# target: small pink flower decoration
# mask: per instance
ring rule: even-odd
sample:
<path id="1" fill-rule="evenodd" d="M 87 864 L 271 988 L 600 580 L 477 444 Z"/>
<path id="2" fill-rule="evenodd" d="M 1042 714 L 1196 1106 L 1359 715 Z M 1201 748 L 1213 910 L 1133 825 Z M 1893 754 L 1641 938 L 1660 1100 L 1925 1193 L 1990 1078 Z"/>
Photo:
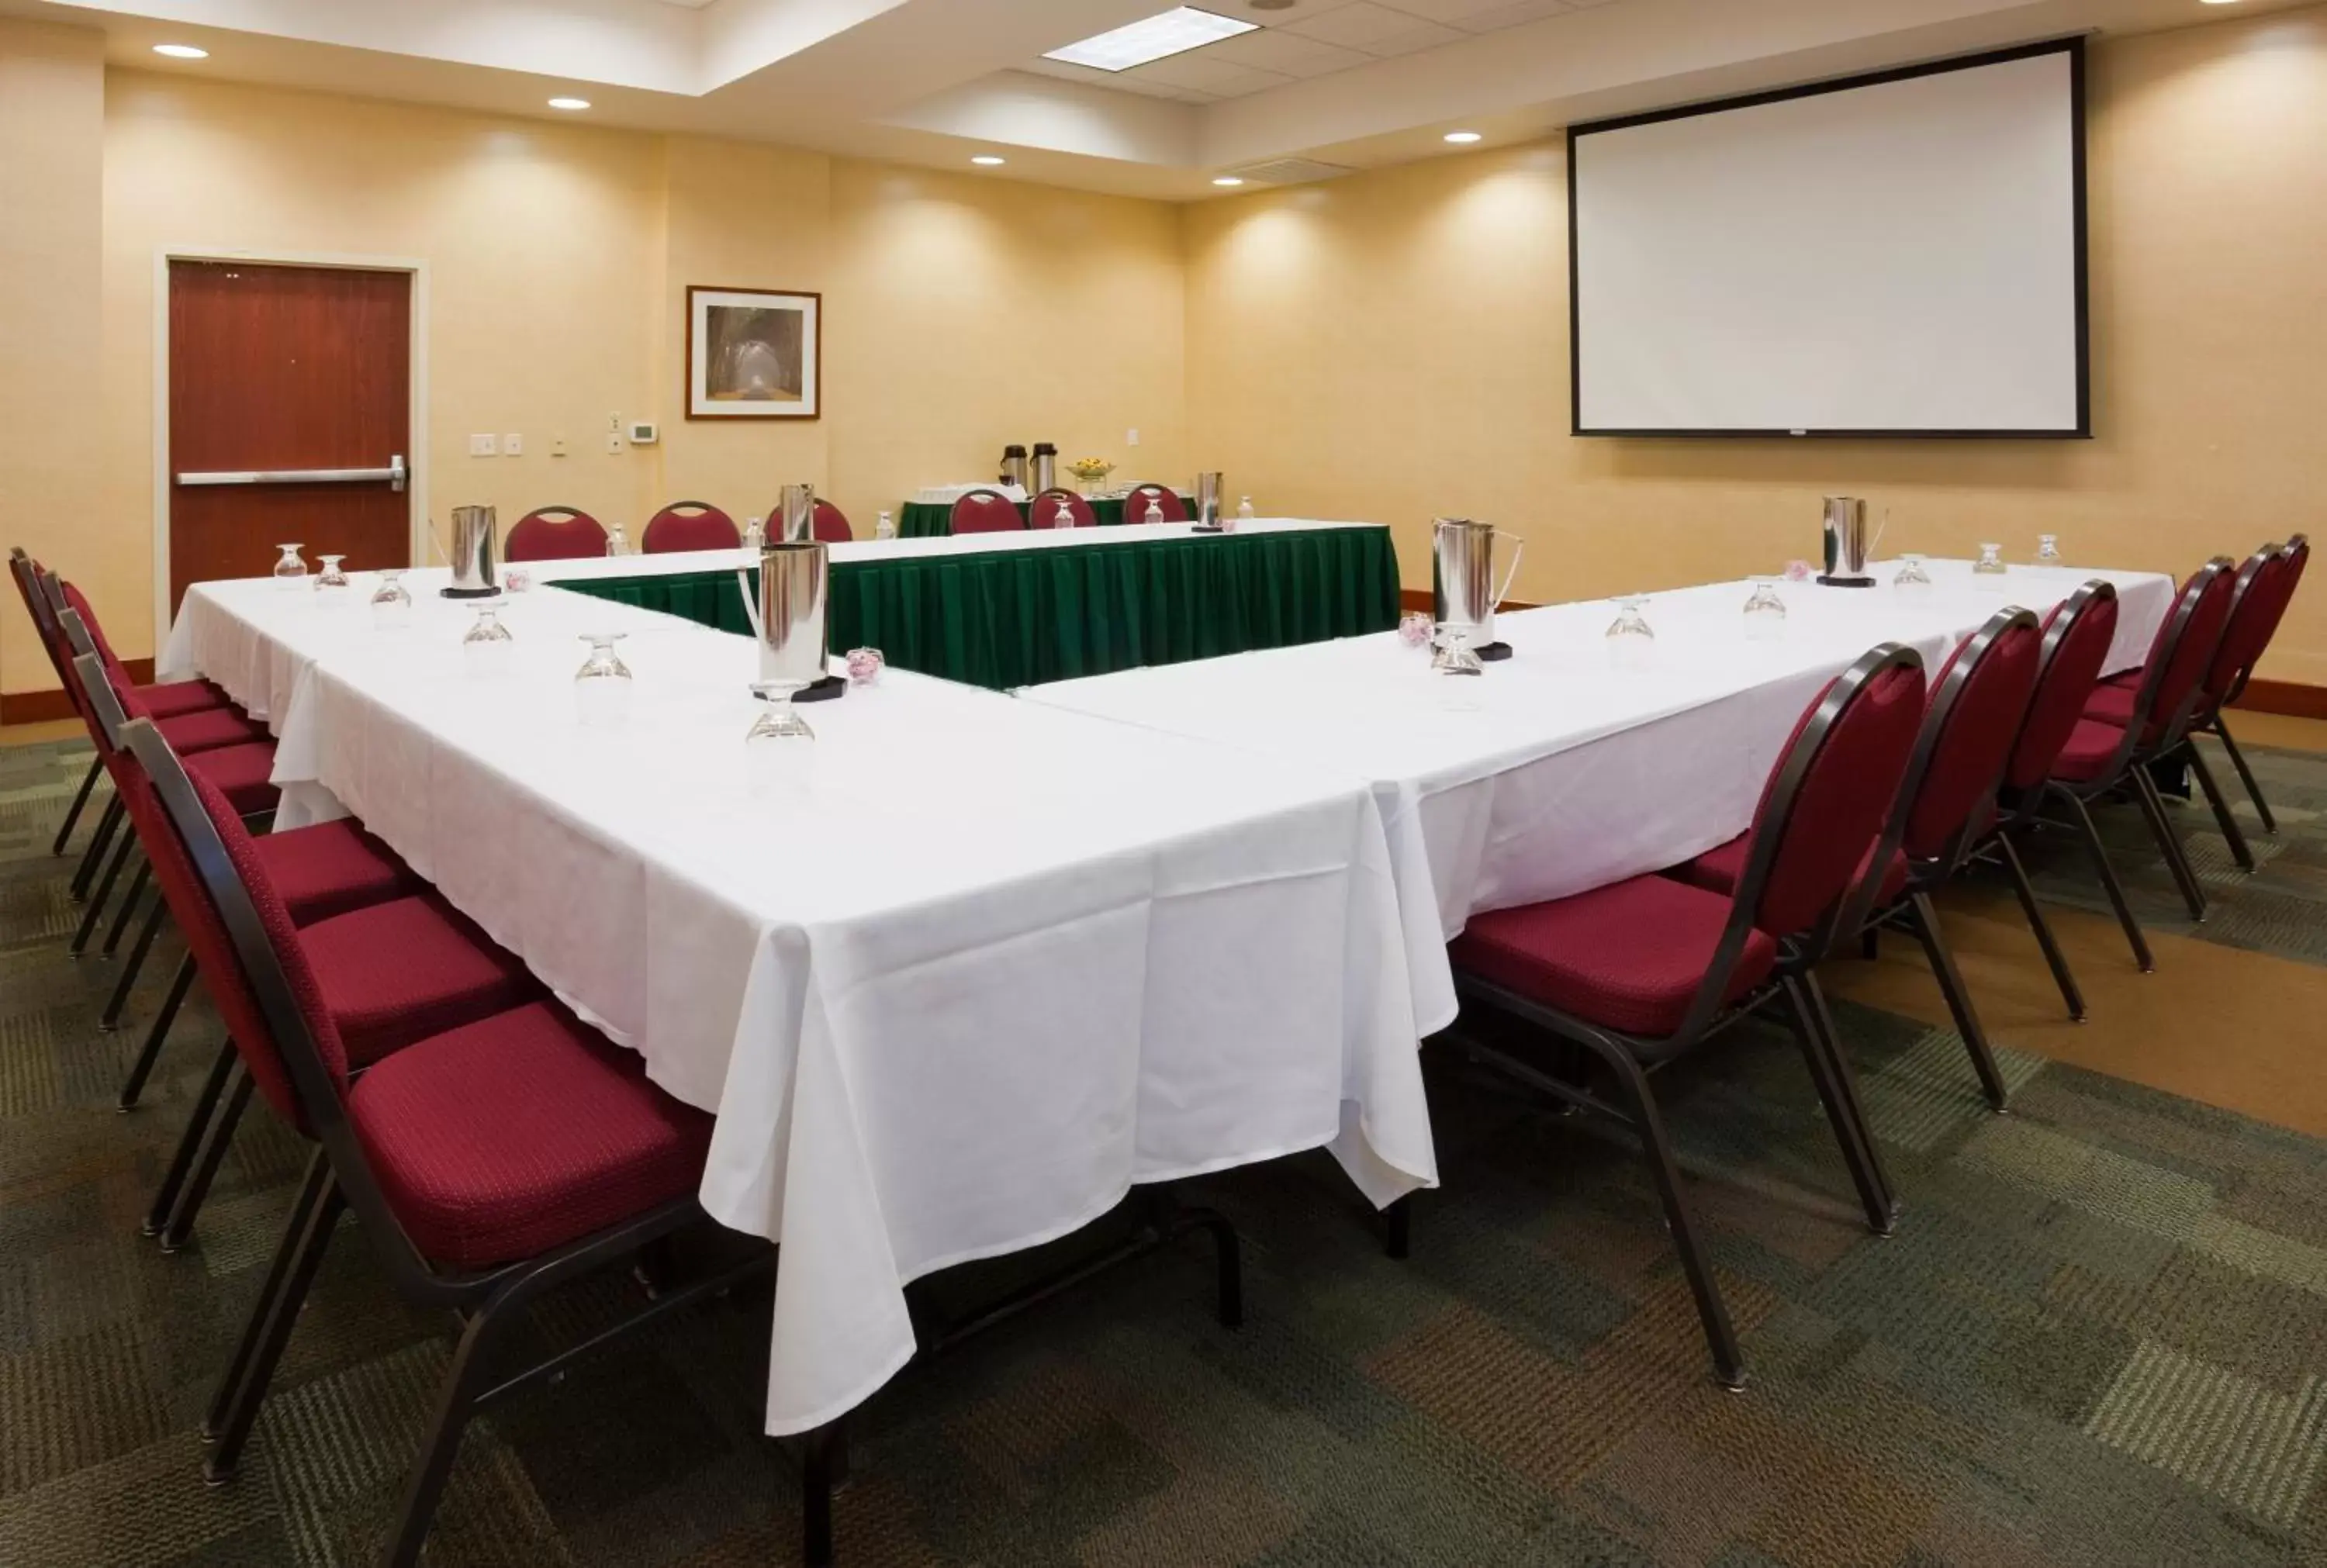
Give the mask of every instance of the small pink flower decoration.
<path id="1" fill-rule="evenodd" d="M 1398 630 L 1402 641 L 1408 647 L 1422 647 L 1431 642 L 1434 632 L 1434 624 L 1430 615 L 1418 611 L 1406 613 L 1399 621 Z"/>
<path id="2" fill-rule="evenodd" d="M 848 651 L 845 657 L 847 674 L 852 685 L 868 685 L 874 683 L 884 667 L 884 658 L 879 649 L 859 648 Z"/>
<path id="3" fill-rule="evenodd" d="M 507 592 L 517 593 L 528 592 L 532 585 L 532 577 L 529 572 L 522 570 L 505 570 L 502 574 L 502 583 Z"/>
<path id="4" fill-rule="evenodd" d="M 1812 575 L 1812 566 L 1807 560 L 1798 558 L 1787 562 L 1782 574 L 1788 582 L 1807 582 Z"/>

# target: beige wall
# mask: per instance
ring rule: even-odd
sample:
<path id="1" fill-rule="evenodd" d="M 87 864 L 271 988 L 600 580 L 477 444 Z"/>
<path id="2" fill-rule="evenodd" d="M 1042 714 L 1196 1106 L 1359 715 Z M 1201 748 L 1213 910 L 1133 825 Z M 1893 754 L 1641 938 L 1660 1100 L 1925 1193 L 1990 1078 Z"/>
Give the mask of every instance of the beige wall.
<path id="1" fill-rule="evenodd" d="M 105 82 L 101 42 L 94 33 L 0 20 L 0 509 L 8 544 L 60 555 L 104 531 L 97 519 L 98 442 L 93 411 L 99 406 L 101 205 L 99 185 Z M 0 675 L 17 689 L 55 686 L 55 678 L 20 608 L 0 613 Z M 60 409 L 89 411 L 79 416 L 58 418 Z"/>
<path id="2" fill-rule="evenodd" d="M 1426 519 L 1449 511 L 1492 518 L 1529 540 L 1517 593 L 1529 599 L 1567 599 L 1766 571 L 1812 550 L 1822 493 L 1862 493 L 1892 515 L 1885 547 L 1959 555 L 1991 538 L 2024 559 L 2039 531 L 2059 531 L 2070 560 L 2184 572 L 2210 552 L 2241 554 L 2296 529 L 2327 529 L 2327 9 L 2101 42 L 2092 56 L 2091 231 L 2096 440 L 2074 443 L 1634 441 L 1569 436 L 1564 144 L 1466 154 L 1191 209 L 1187 219 L 1190 448 L 1267 510 L 1391 519 L 1408 584 L 1427 586 Z M 2327 685 L 2327 583 L 2312 582 L 2296 605 L 2262 673 Z"/>
<path id="3" fill-rule="evenodd" d="M 1121 457 L 1126 429 L 1140 428 L 1145 471 L 1182 479 L 1182 285 L 1177 212 L 1170 206 L 855 162 L 785 148 L 632 134 L 105 70 L 93 32 L 0 26 L 0 210 L 8 213 L 0 385 L 11 430 L 44 433 L 1 445 L 11 533 L 88 586 L 126 657 L 150 650 L 154 571 L 155 257 L 169 249 L 392 259 L 425 263 L 429 514 L 475 500 L 513 515 L 550 500 L 577 505 L 631 528 L 668 499 L 706 499 L 739 517 L 765 512 L 783 482 L 816 481 L 863 529 L 920 484 L 987 478 L 1005 442 L 1042 440 Z M 687 422 L 681 388 L 688 284 L 819 291 L 824 296 L 824 418 L 815 421 Z M 21 615 L 0 616 L 0 690 L 33 691 L 54 684 Z M 662 443 L 607 453 L 608 420 L 614 415 L 659 420 Z M 523 434 L 522 457 L 469 458 L 470 433 Z"/>

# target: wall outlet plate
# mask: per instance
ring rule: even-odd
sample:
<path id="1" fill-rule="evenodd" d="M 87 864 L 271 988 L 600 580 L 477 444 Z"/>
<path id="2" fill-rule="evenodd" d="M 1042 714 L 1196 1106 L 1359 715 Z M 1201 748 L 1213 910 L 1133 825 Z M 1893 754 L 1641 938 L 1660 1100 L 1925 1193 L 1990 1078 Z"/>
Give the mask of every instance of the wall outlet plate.
<path id="1" fill-rule="evenodd" d="M 632 444 L 653 444 L 659 441 L 659 429 L 655 423 L 648 421 L 633 421 L 629 425 L 628 438 Z"/>
<path id="2" fill-rule="evenodd" d="M 523 452 L 523 438 L 521 434 L 510 433 L 502 436 L 500 444 L 503 454 L 512 456 L 521 455 Z"/>

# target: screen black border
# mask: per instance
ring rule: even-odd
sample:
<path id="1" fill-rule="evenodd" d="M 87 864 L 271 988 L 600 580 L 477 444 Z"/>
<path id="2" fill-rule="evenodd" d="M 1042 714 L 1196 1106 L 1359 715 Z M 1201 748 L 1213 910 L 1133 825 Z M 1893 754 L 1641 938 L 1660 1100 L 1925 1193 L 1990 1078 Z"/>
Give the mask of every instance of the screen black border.
<path id="1" fill-rule="evenodd" d="M 1571 433 L 1574 436 L 1676 439 L 1749 438 L 1867 440 L 2079 440 L 2092 437 L 2088 210 L 2086 39 L 2080 35 L 1571 126 L 1566 133 Z M 2072 133 L 2072 200 L 2077 422 L 2072 429 L 1834 428 L 1830 429 L 1586 428 L 1581 418 L 1581 344 L 1576 201 L 1576 143 L 1585 135 L 1967 70 L 2058 53 L 2070 56 Z"/>

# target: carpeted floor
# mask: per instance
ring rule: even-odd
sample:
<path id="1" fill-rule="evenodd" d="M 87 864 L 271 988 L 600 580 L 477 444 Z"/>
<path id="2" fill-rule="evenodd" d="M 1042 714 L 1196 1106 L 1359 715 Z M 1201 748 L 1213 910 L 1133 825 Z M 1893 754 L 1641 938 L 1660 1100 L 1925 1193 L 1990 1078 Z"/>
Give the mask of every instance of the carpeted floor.
<path id="1" fill-rule="evenodd" d="M 902 1376 L 863 1413 L 838 1538 L 846 1564 L 1300 1565 L 1659 1563 L 1747 1567 L 2327 1564 L 2327 1143 L 2005 1044 L 2014 1114 L 1986 1113 L 1953 1036 L 1910 1013 L 1837 1003 L 1906 1213 L 1895 1240 L 1866 1236 L 1799 1059 L 1778 1031 L 1758 1030 L 1659 1080 L 1753 1372 L 1747 1392 L 1719 1392 L 1640 1163 L 1619 1136 L 1532 1113 L 1452 1071 L 1433 1076 L 1445 1190 L 1419 1202 L 1412 1261 L 1389 1261 L 1331 1163 L 1304 1157 L 1201 1184 L 1247 1234 L 1247 1326 L 1216 1327 L 1201 1244 L 1133 1266 Z M 260 1113 L 249 1116 L 191 1248 L 164 1258 L 136 1227 L 218 1031 L 207 1011 L 189 1010 L 145 1110 L 117 1115 L 114 1091 L 176 956 L 165 944 L 120 1034 L 94 1030 L 113 966 L 66 957 L 68 869 L 44 847 L 86 751 L 61 744 L 0 751 L 0 1565 L 365 1563 L 448 1355 L 450 1324 L 397 1306 L 351 1227 L 341 1236 L 297 1330 L 240 1481 L 205 1489 L 195 1424 L 290 1199 L 304 1151 Z M 684 1315 L 513 1398 L 472 1430 L 431 1546 L 437 1564 L 757 1564 L 795 1560 L 798 1496 L 790 1463 L 756 1432 L 765 1299 L 746 1293 Z M 2257 985 L 2315 982 L 2327 953 L 2327 761 L 2285 751 L 2262 760 L 2286 826 L 2251 883 L 2220 870 L 2218 840 L 2195 837 L 2221 897 L 2206 927 L 2182 921 L 2129 809 L 2110 814 L 2143 909 L 2172 941 L 2254 959 Z M 576 1335 L 629 1284 L 610 1278 L 549 1304 L 539 1334 Z M 2105 1060 L 2119 986 L 2088 979 L 2097 1004 L 2082 1049 Z M 2049 895 L 2091 905 L 2070 848 L 2042 857 Z M 2185 1050 L 2238 1054 L 2248 1042 L 2199 1027 Z M 2154 995 L 2179 994 L 2164 942 Z"/>

